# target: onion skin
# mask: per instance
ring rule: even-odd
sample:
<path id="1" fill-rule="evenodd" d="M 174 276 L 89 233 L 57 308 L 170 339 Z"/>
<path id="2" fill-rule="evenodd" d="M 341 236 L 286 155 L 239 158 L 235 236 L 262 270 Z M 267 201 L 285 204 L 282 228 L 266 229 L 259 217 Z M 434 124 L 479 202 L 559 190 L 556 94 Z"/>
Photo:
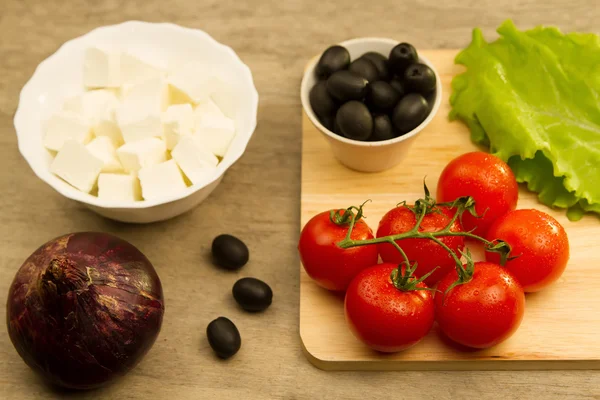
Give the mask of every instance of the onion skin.
<path id="1" fill-rule="evenodd" d="M 161 328 L 164 310 L 164 303 L 160 280 L 149 260 L 135 247 L 122 239 L 106 233 L 83 232 L 65 235 L 44 244 L 27 259 L 16 274 L 9 291 L 7 307 L 7 320 L 9 335 L 18 353 L 29 366 L 51 383 L 72 389 L 89 389 L 101 386 L 126 373 L 137 364 L 152 346 Z"/>

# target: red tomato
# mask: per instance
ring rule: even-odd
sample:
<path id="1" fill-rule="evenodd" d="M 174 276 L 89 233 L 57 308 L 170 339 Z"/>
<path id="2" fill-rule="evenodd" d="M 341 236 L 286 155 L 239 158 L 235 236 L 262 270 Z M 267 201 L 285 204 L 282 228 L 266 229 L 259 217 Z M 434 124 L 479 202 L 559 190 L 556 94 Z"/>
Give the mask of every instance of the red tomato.
<path id="1" fill-rule="evenodd" d="M 463 228 L 467 231 L 474 230 L 475 235 L 484 236 L 495 219 L 516 208 L 518 197 L 518 185 L 513 173 L 507 164 L 496 156 L 482 152 L 472 152 L 461 155 L 450 162 L 443 170 L 437 186 L 437 202 L 450 202 L 462 196 L 471 196 L 475 201 L 475 209 L 480 218 L 476 218 L 466 211 L 463 215 L 462 222 Z"/>
<path id="2" fill-rule="evenodd" d="M 326 289 L 334 291 L 344 291 L 355 276 L 363 269 L 376 264 L 378 260 L 378 253 L 375 245 L 362 246 L 345 249 L 340 248 L 336 244 L 344 239 L 348 231 L 349 225 L 340 226 L 330 221 L 330 211 L 318 214 L 306 224 L 301 233 L 298 247 L 301 261 L 308 275 L 318 284 Z M 350 239 L 357 240 L 373 239 L 373 232 L 362 219 L 356 221 Z"/>
<path id="3" fill-rule="evenodd" d="M 392 283 L 391 274 L 399 266 L 388 263 L 378 265 L 364 270 L 352 281 L 346 293 L 345 302 L 345 316 L 351 330 L 356 337 L 372 349 L 382 352 L 395 352 L 403 350 L 416 344 L 430 331 L 435 319 L 435 310 L 432 292 L 425 290 L 402 291 Z M 423 288 L 427 286 L 423 283 L 419 283 L 416 287 Z"/>
<path id="4" fill-rule="evenodd" d="M 569 242 L 564 228 L 551 216 L 541 211 L 530 209 L 522 209 L 510 212 L 499 218 L 492 226 L 487 234 L 488 240 L 499 239 L 508 243 L 511 248 L 510 256 L 518 256 L 506 263 L 505 267 L 515 276 L 526 292 L 536 292 L 555 282 L 563 273 L 569 259 Z M 486 260 L 496 263 L 500 263 L 500 254 L 486 251 Z"/>
<path id="5" fill-rule="evenodd" d="M 515 278 L 507 271 L 499 265 L 487 262 L 476 262 L 472 279 L 466 283 L 454 287 L 446 294 L 447 289 L 458 279 L 457 271 L 452 271 L 440 281 L 435 298 L 436 316 L 440 328 L 444 334 L 452 340 L 462 345 L 473 348 L 488 348 L 498 344 L 510 337 L 518 328 L 522 320 L 525 307 L 525 297 L 523 289 Z"/>
<path id="6" fill-rule="evenodd" d="M 405 251 L 411 263 L 417 262 L 416 276 L 422 276 L 439 267 L 436 271 L 425 280 L 426 285 L 432 287 L 451 270 L 455 267 L 454 259 L 443 247 L 429 239 L 403 239 L 395 242 Z M 416 215 L 405 206 L 399 206 L 386 213 L 380 222 L 376 237 L 381 237 L 408 232 L 414 227 L 417 221 Z M 420 226 L 419 232 L 431 232 L 441 230 L 447 226 L 452 218 L 452 212 L 446 208 L 433 211 L 425 216 Z M 390 243 L 377 244 L 383 262 L 390 262 L 398 264 L 404 261 L 400 252 Z M 464 247 L 464 237 L 458 236 L 446 236 L 438 238 L 456 253 Z M 460 223 L 456 220 L 451 229 L 456 232 L 461 231 Z"/>

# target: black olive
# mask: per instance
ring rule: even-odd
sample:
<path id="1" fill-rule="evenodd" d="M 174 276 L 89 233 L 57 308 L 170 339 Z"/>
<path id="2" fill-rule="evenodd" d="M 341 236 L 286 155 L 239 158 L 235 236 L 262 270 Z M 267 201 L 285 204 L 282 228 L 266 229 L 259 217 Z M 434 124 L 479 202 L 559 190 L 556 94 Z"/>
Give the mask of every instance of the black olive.
<path id="1" fill-rule="evenodd" d="M 220 358 L 226 359 L 236 354 L 241 346 L 241 336 L 236 326 L 232 321 L 225 317 L 219 317 L 208 324 L 206 332 L 209 344 L 211 347 Z"/>
<path id="2" fill-rule="evenodd" d="M 349 139 L 358 140 L 367 140 L 372 133 L 373 125 L 373 119 L 366 105 L 358 101 L 350 101 L 341 106 L 337 113 L 336 120 L 343 135 Z"/>
<path id="3" fill-rule="evenodd" d="M 427 101 L 429 105 L 429 110 L 431 111 L 435 103 L 436 97 L 437 99 L 437 94 L 435 90 L 433 91 L 424 97 Z"/>
<path id="4" fill-rule="evenodd" d="M 379 76 L 378 71 L 376 67 L 373 62 L 366 58 L 358 58 L 349 65 L 348 70 L 355 73 L 360 76 L 364 78 L 369 82 L 375 82 Z"/>
<path id="5" fill-rule="evenodd" d="M 375 66 L 377 70 L 378 74 L 378 78 L 381 80 L 389 80 L 390 76 L 387 59 L 379 53 L 373 52 L 367 52 L 360 57 L 365 58 L 371 61 Z"/>
<path id="6" fill-rule="evenodd" d="M 407 90 L 409 92 L 419 93 L 423 95 L 427 95 L 436 89 L 436 76 L 432 69 L 427 65 L 419 63 L 416 63 L 409 66 L 406 70 L 404 76 L 404 83 Z"/>
<path id="7" fill-rule="evenodd" d="M 384 114 L 380 114 L 378 115 L 374 115 L 373 120 L 373 130 L 372 134 L 370 138 L 371 141 L 379 141 L 392 139 L 396 136 L 390 119 L 388 115 Z"/>
<path id="8" fill-rule="evenodd" d="M 332 132 L 334 132 L 335 128 L 335 115 L 326 115 L 328 116 L 320 117 L 319 120 L 323 126 L 327 129 Z"/>
<path id="9" fill-rule="evenodd" d="M 212 251 L 213 259 L 216 264 L 226 269 L 235 270 L 244 266 L 249 261 L 249 251 L 247 246 L 239 239 L 231 235 L 223 234 L 218 236 L 213 240 L 212 247 Z"/>
<path id="10" fill-rule="evenodd" d="M 426 118 L 429 112 L 429 106 L 426 100 L 422 95 L 415 93 L 410 93 L 402 98 L 394 109 L 392 115 L 392 120 L 393 124 L 399 131 L 402 134 L 406 133 L 412 130 L 422 123 Z"/>
<path id="11" fill-rule="evenodd" d="M 392 79 L 390 82 L 390 85 L 398 92 L 400 97 L 404 96 L 405 92 L 404 84 L 400 80 L 396 79 Z"/>
<path id="12" fill-rule="evenodd" d="M 333 132 L 341 136 L 345 136 L 344 135 L 341 130 L 338 123 L 337 118 L 334 118 L 334 128 Z"/>
<path id="13" fill-rule="evenodd" d="M 344 102 L 352 100 L 361 100 L 366 96 L 368 81 L 362 77 L 350 71 L 344 70 L 343 71 L 339 71 L 330 76 L 327 82 L 327 87 L 329 94 L 339 101 Z"/>
<path id="14" fill-rule="evenodd" d="M 416 49 L 411 45 L 407 43 L 400 43 L 391 50 L 389 57 L 389 65 L 391 72 L 392 72 L 399 76 L 403 76 L 406 69 L 409 65 L 414 63 L 418 61 L 418 55 Z"/>
<path id="15" fill-rule="evenodd" d="M 317 77 L 322 79 L 326 79 L 335 72 L 341 70 L 346 69 L 350 63 L 350 55 L 347 49 L 342 46 L 334 45 L 325 50 L 318 62 L 315 69 Z"/>
<path id="16" fill-rule="evenodd" d="M 233 285 L 232 292 L 233 296 L 237 303 L 246 311 L 262 311 L 268 308 L 272 302 L 273 293 L 270 287 L 264 282 L 255 278 L 247 277 L 239 280 Z"/>
<path id="17" fill-rule="evenodd" d="M 378 60 L 387 61 L 387 59 L 383 54 L 373 51 L 365 53 L 360 57 L 364 57 L 369 59 L 372 61 L 376 59 Z"/>
<path id="18" fill-rule="evenodd" d="M 369 89 L 366 98 L 366 103 L 372 111 L 386 112 L 391 111 L 400 99 L 400 96 L 396 90 L 388 83 L 384 81 L 377 81 L 369 85 Z"/>
<path id="19" fill-rule="evenodd" d="M 320 81 L 315 84 L 311 90 L 309 94 L 309 98 L 311 106 L 313 110 L 319 117 L 328 116 L 334 115 L 337 110 L 338 106 L 327 90 L 327 85 L 325 81 Z"/>

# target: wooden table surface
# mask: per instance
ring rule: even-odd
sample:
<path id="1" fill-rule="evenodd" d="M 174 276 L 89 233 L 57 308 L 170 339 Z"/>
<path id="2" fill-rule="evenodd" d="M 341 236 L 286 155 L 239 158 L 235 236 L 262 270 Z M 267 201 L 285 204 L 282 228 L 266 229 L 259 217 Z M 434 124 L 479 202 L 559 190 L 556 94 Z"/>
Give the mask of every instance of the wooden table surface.
<path id="1" fill-rule="evenodd" d="M 229 0 L 128 1 L 0 0 L 0 203 L 0 297 L 4 303 L 11 280 L 24 259 L 41 244 L 54 237 L 71 231 L 92 230 L 112 232 L 136 244 L 154 263 L 162 279 L 166 300 L 165 322 L 158 341 L 142 363 L 124 379 L 104 389 L 83 393 L 63 392 L 48 388 L 24 365 L 11 344 L 5 328 L 0 328 L 0 400 L 57 398 L 114 399 L 364 399 L 482 399 L 600 399 L 600 371 L 458 372 L 323 372 L 311 366 L 302 353 L 298 333 L 299 276 L 296 243 L 299 232 L 301 121 L 299 86 L 304 63 L 331 43 L 358 36 L 391 37 L 412 42 L 418 48 L 459 48 L 469 43 L 472 26 L 480 25 L 488 36 L 505 18 L 513 18 L 520 28 L 552 23 L 567 31 L 597 32 L 600 13 L 595 1 L 533 0 L 372 1 L 274 0 L 249 1 Z M 12 121 L 18 102 L 19 92 L 38 64 L 66 41 L 94 28 L 133 19 L 171 22 L 202 29 L 233 48 L 252 69 L 260 97 L 258 129 L 243 158 L 230 170 L 217 190 L 198 208 L 184 216 L 166 222 L 145 226 L 134 226 L 111 222 L 64 198 L 36 178 L 18 151 Z M 238 277 L 251 275 L 263 279 L 271 285 L 275 294 L 273 306 L 262 315 L 248 315 L 238 309 L 230 295 L 231 286 Z M 222 272 L 211 265 L 208 254 L 212 238 L 225 231 L 243 238 L 251 249 L 251 262 L 239 273 Z M 242 334 L 243 348 L 233 359 L 225 362 L 215 359 L 204 336 L 207 323 L 221 314 L 235 320 Z M 5 306 L 1 306 L 0 321 L 5 321 Z"/>

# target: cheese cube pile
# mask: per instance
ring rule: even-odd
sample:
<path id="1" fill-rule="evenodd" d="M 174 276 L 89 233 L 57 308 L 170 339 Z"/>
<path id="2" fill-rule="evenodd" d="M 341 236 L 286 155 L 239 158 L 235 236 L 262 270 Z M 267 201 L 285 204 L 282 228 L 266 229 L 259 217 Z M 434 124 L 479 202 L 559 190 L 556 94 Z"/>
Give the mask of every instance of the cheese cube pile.
<path id="1" fill-rule="evenodd" d="M 215 177 L 218 164 L 226 154 L 236 134 L 235 117 L 235 94 L 231 85 L 215 70 L 199 63 L 190 63 L 168 72 L 147 63 L 128 53 L 111 52 L 98 48 L 90 48 L 85 51 L 83 66 L 83 94 L 67 99 L 59 111 L 43 123 L 43 145 L 55 156 L 50 166 L 50 171 L 80 191 L 87 193 L 96 193 L 99 198 L 114 201 L 140 201 L 171 196 L 186 189 L 188 185 L 202 184 Z"/>

